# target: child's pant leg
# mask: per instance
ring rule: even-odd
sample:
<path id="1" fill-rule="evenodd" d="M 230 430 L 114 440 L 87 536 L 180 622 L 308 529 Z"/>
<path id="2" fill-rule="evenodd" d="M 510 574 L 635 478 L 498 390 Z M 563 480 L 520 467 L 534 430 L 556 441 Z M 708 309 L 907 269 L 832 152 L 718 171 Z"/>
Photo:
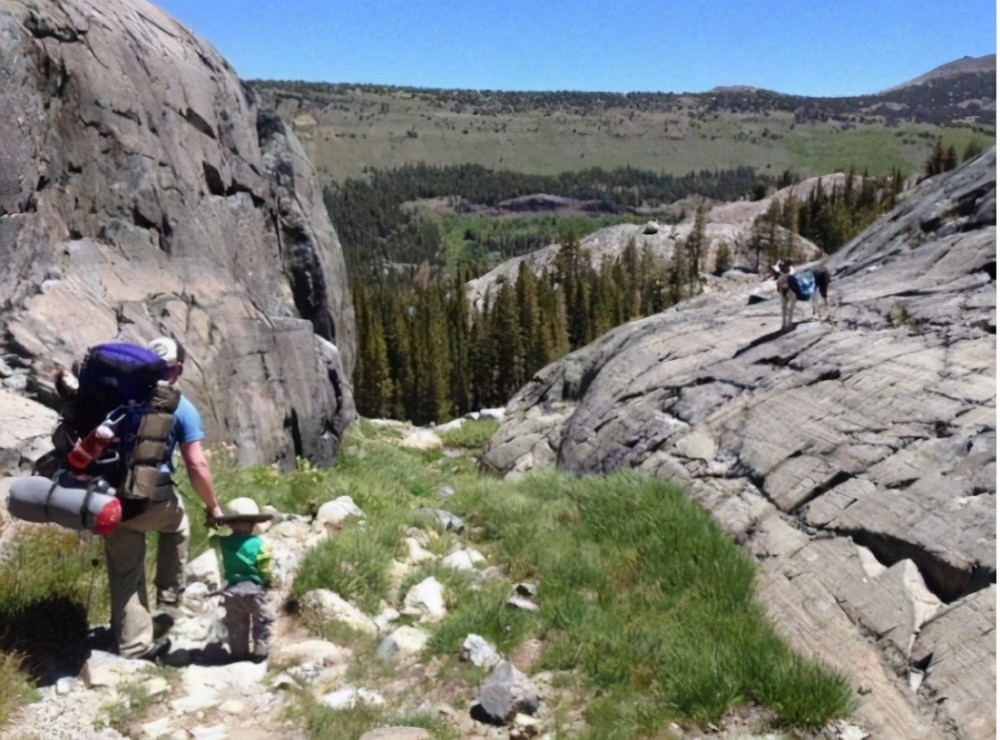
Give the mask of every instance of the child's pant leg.
<path id="1" fill-rule="evenodd" d="M 253 618 L 252 633 L 254 645 L 253 654 L 259 657 L 267 657 L 272 634 L 272 626 L 274 619 L 274 614 L 268 596 L 268 590 L 258 587 L 258 592 L 253 595 Z"/>

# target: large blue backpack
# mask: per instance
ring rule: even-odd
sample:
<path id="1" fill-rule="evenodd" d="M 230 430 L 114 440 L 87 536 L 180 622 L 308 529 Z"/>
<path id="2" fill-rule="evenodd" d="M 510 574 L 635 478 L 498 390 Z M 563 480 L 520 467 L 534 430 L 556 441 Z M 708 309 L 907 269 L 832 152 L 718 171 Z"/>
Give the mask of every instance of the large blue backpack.
<path id="1" fill-rule="evenodd" d="M 121 492 L 128 478 L 143 418 L 149 411 L 160 381 L 164 379 L 167 371 L 167 364 L 158 354 L 142 346 L 119 342 L 95 345 L 88 350 L 78 373 L 79 387 L 63 412 L 63 424 L 66 433 L 77 439 L 83 438 L 105 421 L 112 420 L 116 435 L 115 440 L 98 460 L 91 464 L 86 474 L 104 477 L 110 484 Z M 175 408 L 170 408 L 171 416 Z"/>

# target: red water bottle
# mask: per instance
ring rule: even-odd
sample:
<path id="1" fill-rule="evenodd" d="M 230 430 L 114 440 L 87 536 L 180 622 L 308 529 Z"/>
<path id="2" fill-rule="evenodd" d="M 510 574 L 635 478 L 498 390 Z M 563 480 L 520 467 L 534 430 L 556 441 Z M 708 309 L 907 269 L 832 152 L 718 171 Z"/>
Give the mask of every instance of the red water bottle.
<path id="1" fill-rule="evenodd" d="M 116 432 L 108 423 L 102 422 L 99 426 L 82 439 L 78 441 L 68 455 L 67 461 L 72 472 L 79 475 L 84 473 L 93 461 L 97 460 L 114 438 Z"/>

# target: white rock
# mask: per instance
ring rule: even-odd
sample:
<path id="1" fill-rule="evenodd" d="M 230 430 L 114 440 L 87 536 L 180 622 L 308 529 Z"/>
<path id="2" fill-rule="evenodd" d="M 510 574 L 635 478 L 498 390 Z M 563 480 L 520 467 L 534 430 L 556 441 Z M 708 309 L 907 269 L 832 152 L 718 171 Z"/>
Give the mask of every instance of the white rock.
<path id="1" fill-rule="evenodd" d="M 419 617 L 421 623 L 439 621 L 445 617 L 447 613 L 445 606 L 444 591 L 443 585 L 433 577 L 428 577 L 411 588 L 405 596 L 403 614 Z"/>
<path id="2" fill-rule="evenodd" d="M 423 650 L 430 638 L 430 633 L 422 629 L 406 625 L 395 629 L 383 642 L 379 649 L 382 658 L 401 657 L 406 657 L 419 654 Z"/>
<path id="3" fill-rule="evenodd" d="M 423 428 L 417 428 L 407 434 L 404 439 L 400 441 L 400 446 L 416 449 L 436 449 L 442 447 L 443 443 L 437 433 L 429 429 Z"/>
<path id="4" fill-rule="evenodd" d="M 384 698 L 378 693 L 362 688 L 346 687 L 320 697 L 320 702 L 333 709 L 340 710 L 353 708 L 359 704 L 366 704 L 370 706 L 381 706 L 385 704 Z"/>
<path id="5" fill-rule="evenodd" d="M 339 527 L 349 516 L 364 518 L 365 514 L 355 503 L 351 497 L 344 495 L 321 505 L 316 515 L 313 526 L 318 528 L 331 527 Z"/>
<path id="6" fill-rule="evenodd" d="M 231 736 L 225 724 L 219 724 L 209 727 L 196 727 L 189 730 L 191 737 L 195 740 L 228 740 Z"/>
<path id="7" fill-rule="evenodd" d="M 464 419 L 458 418 L 459 419 L 454 419 L 446 423 L 440 425 L 435 428 L 437 433 L 457 430 L 461 428 L 464 423 Z"/>
<path id="8" fill-rule="evenodd" d="M 431 740 L 432 736 L 428 731 L 422 728 L 412 727 L 395 726 L 393 727 L 384 727 L 371 730 L 360 736 L 359 740 Z"/>
<path id="9" fill-rule="evenodd" d="M 170 684 L 166 679 L 160 676 L 155 676 L 143 682 L 142 686 L 148 696 L 156 696 L 170 692 Z"/>
<path id="10" fill-rule="evenodd" d="M 140 729 L 140 733 L 139 737 L 143 740 L 152 740 L 169 736 L 171 731 L 174 718 L 167 716 L 154 721 L 142 725 Z"/>
<path id="11" fill-rule="evenodd" d="M 500 661 L 500 657 L 496 651 L 495 647 L 481 636 L 474 634 L 469 634 L 463 642 L 459 652 L 459 659 L 463 661 L 468 661 L 479 667 L 491 667 Z"/>
<path id="12" fill-rule="evenodd" d="M 413 537 L 408 537 L 403 540 L 408 552 L 406 562 L 414 565 L 433 560 L 437 557 L 432 553 L 425 549 L 417 539 Z"/>
<path id="13" fill-rule="evenodd" d="M 188 601 L 201 602 L 210 597 L 211 590 L 207 583 L 200 581 L 195 581 L 186 587 L 183 594 L 183 600 Z"/>
<path id="14" fill-rule="evenodd" d="M 513 596 L 507 600 L 506 604 L 508 607 L 524 611 L 535 612 L 541 611 L 539 605 L 527 598 L 519 596 Z"/>
<path id="15" fill-rule="evenodd" d="M 716 442 L 712 435 L 702 428 L 695 428 L 677 440 L 675 447 L 679 455 L 692 459 L 699 459 L 710 461 L 714 459 L 718 450 Z"/>
<path id="16" fill-rule="evenodd" d="M 212 590 L 218 589 L 222 583 L 222 578 L 216 548 L 210 548 L 187 564 L 185 568 L 185 575 L 187 583 L 201 582 L 206 584 Z"/>
<path id="17" fill-rule="evenodd" d="M 396 620 L 398 620 L 401 615 L 397 610 L 391 607 L 386 607 L 374 619 L 380 633 L 388 632 L 389 629 Z"/>
<path id="18" fill-rule="evenodd" d="M 333 621 L 343 623 L 367 635 L 376 635 L 379 629 L 376 623 L 358 608 L 335 593 L 327 589 L 315 589 L 304 594 L 301 601 L 301 606 L 304 612 L 309 613 L 325 622 Z"/>
<path id="19" fill-rule="evenodd" d="M 486 562 L 486 558 L 476 550 L 469 548 L 465 548 L 451 553 L 444 558 L 441 563 L 444 567 L 457 570 L 473 570 L 477 564 Z"/>
<path id="20" fill-rule="evenodd" d="M 137 674 L 149 672 L 154 668 L 154 664 L 148 661 L 126 659 L 103 651 L 93 650 L 90 657 L 83 666 L 80 676 L 88 688 L 105 687 L 116 688 L 123 682 L 132 681 Z"/>
<path id="21" fill-rule="evenodd" d="M 322 665 L 335 665 L 348 662 L 354 653 L 348 648 L 339 646 L 327 641 L 314 639 L 300 642 L 282 645 L 271 651 L 270 661 L 276 666 L 287 666 L 310 662 Z"/>
<path id="22" fill-rule="evenodd" d="M 234 715 L 241 715 L 245 710 L 245 706 L 243 702 L 234 699 L 230 699 L 221 703 L 218 708 L 223 713 Z"/>

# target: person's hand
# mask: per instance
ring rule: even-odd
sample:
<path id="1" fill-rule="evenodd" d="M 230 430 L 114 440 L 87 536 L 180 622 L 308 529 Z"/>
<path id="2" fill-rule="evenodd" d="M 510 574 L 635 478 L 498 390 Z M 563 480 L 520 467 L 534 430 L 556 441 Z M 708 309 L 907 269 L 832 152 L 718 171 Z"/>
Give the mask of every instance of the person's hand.
<path id="1" fill-rule="evenodd" d="M 217 527 L 219 518 L 223 517 L 223 513 L 219 505 L 212 508 L 206 508 L 205 513 L 205 518 L 206 526 L 213 528 Z"/>

